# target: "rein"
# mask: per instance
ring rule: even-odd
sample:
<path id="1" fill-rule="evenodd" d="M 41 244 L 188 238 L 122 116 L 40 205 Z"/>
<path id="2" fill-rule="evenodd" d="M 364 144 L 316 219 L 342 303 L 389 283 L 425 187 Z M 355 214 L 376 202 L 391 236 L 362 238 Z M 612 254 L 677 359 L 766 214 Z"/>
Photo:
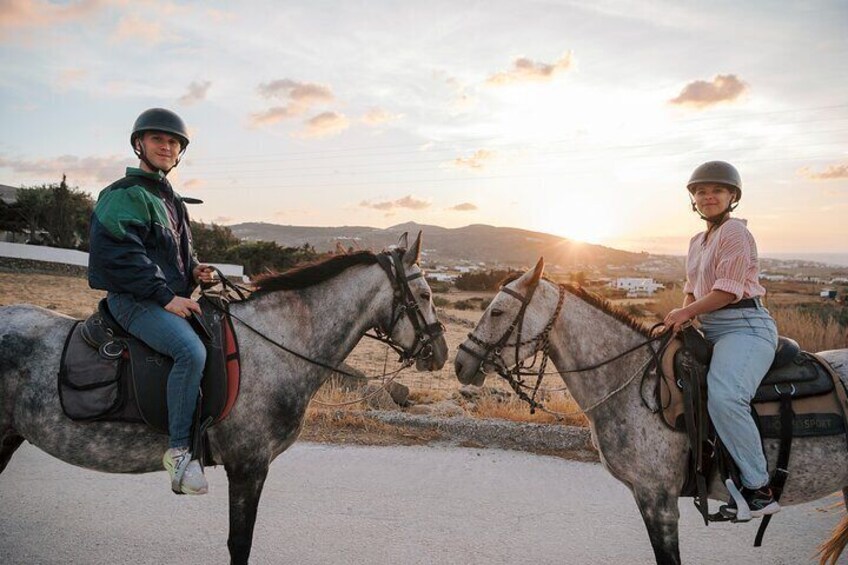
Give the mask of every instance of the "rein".
<path id="1" fill-rule="evenodd" d="M 518 396 L 530 406 L 530 413 L 534 414 L 536 409 L 561 418 L 594 410 L 625 388 L 641 373 L 643 381 L 653 366 L 658 366 L 660 355 L 670 340 L 672 334 L 670 328 L 624 351 L 593 365 L 561 371 L 545 372 L 549 358 L 550 334 L 562 310 L 566 290 L 564 285 L 557 284 L 559 293 L 557 305 L 547 324 L 539 334 L 526 340 L 522 340 L 523 318 L 539 284 L 538 280 L 530 289 L 526 297 L 515 291 L 506 287 L 501 287 L 500 291 L 520 301 L 522 305 L 513 321 L 499 340 L 493 343 L 480 339 L 472 332 L 468 334 L 469 341 L 485 349 L 481 354 L 462 344 L 458 347 L 483 363 L 491 363 L 500 377 L 504 379 Z M 646 346 L 651 350 L 651 358 L 621 385 L 584 409 L 568 413 L 561 413 L 546 409 L 542 403 L 536 400 L 544 376 L 550 374 L 559 374 L 580 373 L 595 370 L 622 358 Z M 520 346 L 535 343 L 532 362 L 525 366 L 519 356 Z M 502 356 L 502 351 L 505 346 L 515 347 L 515 361 L 511 368 L 507 365 Z M 523 377 L 536 375 L 536 381 L 533 387 L 526 384 Z M 541 351 L 542 357 L 538 370 L 532 370 Z M 660 347 L 656 351 L 651 344 L 662 340 Z M 516 341 L 509 344 L 509 339 L 516 330 Z M 532 396 L 527 394 L 524 389 L 532 390 Z M 653 330 L 662 324 L 656 324 Z M 648 405 L 642 397 L 643 404 Z"/>
<path id="2" fill-rule="evenodd" d="M 375 335 L 365 334 L 366 336 L 384 343 L 400 354 L 399 361 L 403 364 L 395 371 L 378 376 L 365 376 L 369 380 L 384 379 L 388 376 L 394 376 L 410 366 L 419 359 L 427 359 L 433 354 L 432 341 L 444 333 L 444 327 L 441 323 L 427 324 L 407 282 L 423 276 L 420 272 L 406 278 L 398 251 L 384 252 L 377 256 L 378 262 L 388 276 L 393 288 L 393 296 L 391 322 L 388 330 L 383 330 L 379 325 L 374 327 Z M 262 339 L 280 349 L 302 360 L 346 377 L 359 379 L 363 377 L 315 359 L 294 350 L 271 338 L 240 317 L 230 312 L 228 308 L 223 307 L 213 300 L 209 300 L 214 308 L 235 319 Z M 392 340 L 391 335 L 404 314 L 408 317 L 415 331 L 416 337 L 412 351 L 408 351 Z M 251 292 L 246 287 L 232 283 L 219 269 L 215 270 L 225 292 L 230 288 L 238 295 L 240 303 L 247 300 L 246 292 Z"/>

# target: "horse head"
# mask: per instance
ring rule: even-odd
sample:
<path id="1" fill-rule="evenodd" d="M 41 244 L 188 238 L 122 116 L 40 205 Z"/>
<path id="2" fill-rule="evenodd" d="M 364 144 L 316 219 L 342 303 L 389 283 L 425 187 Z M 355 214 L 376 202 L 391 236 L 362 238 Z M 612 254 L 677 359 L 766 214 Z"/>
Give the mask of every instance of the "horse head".
<path id="1" fill-rule="evenodd" d="M 494 371 L 505 371 L 537 353 L 546 337 L 551 316 L 557 304 L 557 287 L 546 283 L 542 277 L 544 270 L 544 261 L 541 257 L 535 267 L 504 285 L 488 306 L 474 330 L 468 335 L 468 339 L 459 346 L 455 361 L 455 372 L 460 382 L 466 384 L 482 385 L 487 375 Z"/>
<path id="2" fill-rule="evenodd" d="M 394 251 L 381 254 L 380 263 L 390 280 L 392 292 L 391 307 L 383 313 L 378 329 L 399 352 L 402 358 L 415 360 L 417 370 L 437 370 L 443 368 L 448 356 L 448 348 L 444 335 L 444 328 L 437 318 L 432 298 L 432 292 L 420 267 L 422 236 L 420 231 L 415 242 L 409 247 L 406 232 L 401 236 L 398 247 Z"/>

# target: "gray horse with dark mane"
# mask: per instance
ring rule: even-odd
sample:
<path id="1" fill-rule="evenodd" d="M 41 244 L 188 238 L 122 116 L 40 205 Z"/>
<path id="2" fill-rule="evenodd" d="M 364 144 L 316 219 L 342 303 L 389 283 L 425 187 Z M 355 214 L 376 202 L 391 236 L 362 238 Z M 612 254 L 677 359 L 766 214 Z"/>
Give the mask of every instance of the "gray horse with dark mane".
<path id="1" fill-rule="evenodd" d="M 311 359 L 333 367 L 339 366 L 368 330 L 377 327 L 399 348 L 417 359 L 418 370 L 438 370 L 447 360 L 447 346 L 441 331 L 423 335 L 421 329 L 438 325 L 428 286 L 418 266 L 421 243 L 421 234 L 406 252 L 401 248 L 385 254 L 392 262 L 367 251 L 342 255 L 284 273 L 260 279 L 250 299 L 230 305 L 233 314 L 266 336 Z M 54 457 L 78 466 L 110 473 L 140 473 L 161 471 L 161 454 L 167 447 L 167 438 L 139 424 L 112 422 L 77 423 L 64 416 L 57 390 L 57 374 L 63 343 L 75 320 L 29 304 L 0 308 L 0 473 L 7 466 L 15 450 L 26 440 Z M 238 399 L 227 419 L 208 430 L 212 457 L 226 468 L 229 486 L 230 525 L 228 543 L 232 563 L 248 563 L 258 504 L 271 461 L 295 441 L 301 429 L 308 403 L 332 371 L 285 352 L 239 322 L 234 322 L 240 345 L 242 382 Z"/>
<path id="2" fill-rule="evenodd" d="M 471 335 L 461 346 L 454 363 L 459 382 L 481 384 L 489 372 L 534 356 L 539 347 L 547 347 L 552 361 L 571 394 L 588 419 L 604 467 L 631 490 L 643 518 L 658 564 L 679 564 L 678 519 L 678 499 L 687 474 L 688 440 L 685 434 L 671 430 L 645 399 L 655 399 L 656 379 L 639 379 L 651 359 L 651 351 L 641 345 L 651 338 L 649 331 L 635 320 L 611 307 L 606 301 L 578 287 L 557 284 L 542 278 L 544 264 L 541 259 L 534 269 L 507 284 L 489 305 Z M 841 489 L 848 505 L 848 453 L 843 435 L 794 438 L 789 465 L 789 476 L 780 504 L 788 506 L 821 498 Z M 848 538 L 848 519 L 846 515 L 822 548 L 822 561 L 836 561 Z M 838 372 L 843 384 L 848 383 L 848 349 L 819 352 Z M 765 454 L 773 470 L 778 454 L 778 439 L 764 441 Z M 728 500 L 727 491 L 718 476 L 710 487 L 710 498 Z M 632 348 L 632 352 L 608 363 L 604 362 Z M 580 373 L 572 370 L 586 367 L 595 369 Z"/>

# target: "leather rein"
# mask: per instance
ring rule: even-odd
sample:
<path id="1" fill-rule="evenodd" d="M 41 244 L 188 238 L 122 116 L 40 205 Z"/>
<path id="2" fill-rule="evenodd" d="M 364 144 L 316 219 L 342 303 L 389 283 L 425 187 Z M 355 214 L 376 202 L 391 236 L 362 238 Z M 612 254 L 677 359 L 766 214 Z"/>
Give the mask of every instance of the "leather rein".
<path id="1" fill-rule="evenodd" d="M 439 322 L 428 324 L 416 301 L 408 282 L 424 276 L 423 271 L 406 277 L 400 255 L 401 251 L 397 249 L 392 251 L 386 251 L 377 255 L 378 263 L 387 275 L 391 283 L 393 291 L 392 312 L 388 329 L 379 324 L 373 328 L 375 335 L 367 333 L 364 336 L 383 342 L 399 354 L 399 360 L 402 364 L 401 368 L 391 374 L 395 374 L 409 366 L 419 359 L 426 359 L 433 355 L 433 340 L 444 334 L 444 326 Z M 260 331 L 241 318 L 230 312 L 228 307 L 220 307 L 215 300 L 211 300 L 212 305 L 224 314 L 233 318 L 267 342 L 302 360 L 344 376 L 359 379 L 363 377 L 304 355 L 289 348 Z M 410 352 L 390 338 L 397 324 L 405 314 L 415 330 L 415 343 Z M 247 300 L 250 289 L 234 283 L 224 276 L 219 269 L 215 269 L 224 291 L 233 290 L 239 297 L 238 303 Z M 374 379 L 383 379 L 388 375 L 383 375 L 365 378 Z"/>
<path id="2" fill-rule="evenodd" d="M 624 351 L 593 365 L 562 371 L 546 372 L 550 348 L 550 334 L 561 312 L 564 302 L 566 287 L 558 283 L 558 300 L 554 312 L 541 332 L 532 338 L 522 340 L 523 319 L 539 284 L 538 279 L 525 296 L 505 286 L 501 287 L 500 291 L 520 301 L 522 305 L 515 317 L 500 339 L 495 342 L 488 342 L 479 338 L 472 332 L 467 335 L 471 342 L 484 349 L 482 355 L 461 343 L 459 348 L 480 361 L 481 365 L 487 363 L 493 365 L 499 376 L 506 380 L 515 393 L 530 406 L 530 413 L 534 414 L 536 409 L 558 416 L 563 415 L 546 409 L 542 403 L 536 399 L 542 380 L 546 374 L 562 374 L 586 372 L 605 366 L 647 345 L 651 349 L 652 359 L 644 366 L 643 379 L 658 361 L 659 352 L 649 344 L 671 336 L 671 332 L 665 331 Z M 519 350 L 523 345 L 535 343 L 532 362 L 526 366 L 519 355 Z M 503 347 L 514 347 L 515 357 L 511 368 L 502 357 Z M 581 412 L 587 412 L 603 403 L 625 387 L 623 385 Z M 536 375 L 536 383 L 531 387 L 525 383 L 524 377 Z M 534 369 L 540 351 L 543 355 L 538 369 Z M 516 342 L 509 343 L 510 337 L 516 332 Z M 532 396 L 528 395 L 524 389 L 532 389 Z M 629 384 L 636 375 L 624 384 Z"/>

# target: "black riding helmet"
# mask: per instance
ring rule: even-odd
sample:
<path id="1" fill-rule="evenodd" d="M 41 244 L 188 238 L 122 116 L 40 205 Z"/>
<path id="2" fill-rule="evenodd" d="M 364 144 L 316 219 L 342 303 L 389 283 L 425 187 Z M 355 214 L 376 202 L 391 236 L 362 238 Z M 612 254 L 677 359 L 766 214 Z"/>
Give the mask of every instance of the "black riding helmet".
<path id="1" fill-rule="evenodd" d="M 735 194 L 735 199 L 730 204 L 727 209 L 718 216 L 714 218 L 707 218 L 699 213 L 693 199 L 691 203 L 693 211 L 697 212 L 702 219 L 713 222 L 721 223 L 727 214 L 735 209 L 741 199 L 742 193 L 742 185 L 741 176 L 736 168 L 729 163 L 722 161 L 710 161 L 700 165 L 693 171 L 687 184 L 687 188 L 691 196 L 694 195 L 696 185 L 704 183 L 712 183 L 724 185 L 734 190 Z"/>
<path id="2" fill-rule="evenodd" d="M 157 169 L 147 159 L 143 152 L 136 145 L 136 139 L 146 131 L 159 131 L 173 135 L 180 140 L 181 150 L 174 167 L 178 165 L 190 141 L 186 126 L 182 119 L 174 112 L 163 108 L 151 108 L 141 113 L 135 121 L 130 138 L 131 145 L 136 155 L 152 168 Z M 162 171 L 166 174 L 170 171 Z"/>

